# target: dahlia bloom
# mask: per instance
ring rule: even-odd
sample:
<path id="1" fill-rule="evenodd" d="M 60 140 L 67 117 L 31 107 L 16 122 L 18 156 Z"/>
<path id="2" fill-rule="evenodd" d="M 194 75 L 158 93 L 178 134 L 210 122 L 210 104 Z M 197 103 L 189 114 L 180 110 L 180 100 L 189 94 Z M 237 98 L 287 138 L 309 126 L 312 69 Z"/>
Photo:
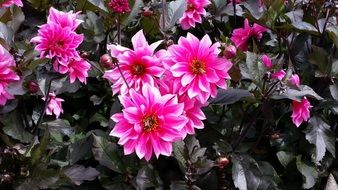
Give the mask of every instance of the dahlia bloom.
<path id="1" fill-rule="evenodd" d="M 15 72 L 12 68 L 16 66 L 15 62 L 12 55 L 1 45 L 0 46 L 0 105 L 5 105 L 8 99 L 14 99 L 13 95 L 12 95 L 6 90 L 9 84 L 16 81 L 20 80 L 20 78 Z"/>
<path id="2" fill-rule="evenodd" d="M 112 88 L 113 94 L 121 93 L 123 95 L 128 94 L 128 86 L 136 90 L 137 91 L 141 91 L 143 84 L 149 84 L 154 87 L 156 79 L 163 75 L 164 70 L 163 66 L 158 58 L 154 55 L 155 49 L 159 46 L 162 41 L 159 41 L 149 45 L 145 38 L 142 29 L 133 36 L 131 40 L 133 45 L 133 50 L 117 45 L 109 45 L 108 48 L 111 52 L 111 55 L 116 58 L 119 62 L 117 67 L 115 67 L 111 70 L 106 71 L 103 77 L 107 79 L 113 83 Z M 121 77 L 121 71 L 124 77 L 125 78 Z M 126 81 L 128 84 L 127 86 Z"/>
<path id="3" fill-rule="evenodd" d="M 308 101 L 306 97 L 304 97 L 301 102 L 300 102 L 293 100 L 292 105 L 293 103 L 293 112 L 291 116 L 293 122 L 298 128 L 303 121 L 308 121 L 308 120 L 310 117 L 310 110 L 313 106 L 312 107 L 309 101 Z"/>
<path id="4" fill-rule="evenodd" d="M 88 62 L 81 58 L 76 58 L 78 59 L 72 59 L 66 62 L 60 61 L 55 61 L 53 64 L 54 70 L 62 74 L 64 74 L 69 73 L 70 81 L 70 83 L 72 83 L 77 79 L 81 82 L 86 84 L 86 79 L 88 76 L 88 71 L 91 67 L 91 66 Z"/>
<path id="5" fill-rule="evenodd" d="M 293 85 L 297 86 L 298 88 L 300 85 L 300 79 L 298 75 L 297 74 L 293 74 L 293 76 L 292 74 L 289 80 L 289 82 Z"/>
<path id="6" fill-rule="evenodd" d="M 285 77 L 286 73 L 284 70 L 280 70 L 276 72 L 271 74 L 271 78 L 273 79 L 276 79 L 281 80 Z"/>
<path id="7" fill-rule="evenodd" d="M 83 35 L 75 33 L 71 27 L 63 27 L 60 25 L 53 22 L 42 25 L 38 31 L 38 36 L 31 39 L 31 42 L 37 43 L 35 50 L 40 51 L 40 58 L 47 58 L 51 59 L 55 57 L 56 58 L 66 61 L 70 60 L 71 58 L 75 58 L 79 57 L 78 52 L 77 54 L 76 48 L 82 43 L 83 39 Z"/>
<path id="8" fill-rule="evenodd" d="M 179 20 L 183 30 L 186 30 L 192 27 L 195 27 L 195 23 L 202 23 L 202 17 L 200 16 L 205 16 L 206 14 L 206 10 L 203 8 L 212 3 L 208 0 L 188 0 L 187 2 L 187 6 L 186 10 L 183 15 Z"/>
<path id="9" fill-rule="evenodd" d="M 215 97 L 217 93 L 217 86 L 224 89 L 227 87 L 226 80 L 230 78 L 228 71 L 232 66 L 232 64 L 228 59 L 218 56 L 220 44 L 218 43 L 212 43 L 208 35 L 206 35 L 200 40 L 191 34 L 189 32 L 186 38 L 180 37 L 178 44 L 173 45 L 168 48 L 170 56 L 170 62 L 166 63 L 170 68 L 170 70 L 175 78 L 179 78 L 177 85 L 178 85 L 180 95 L 186 92 L 189 98 L 197 98 L 204 105 L 210 96 Z"/>
<path id="10" fill-rule="evenodd" d="M 204 125 L 202 121 L 206 119 L 206 117 L 201 109 L 204 105 L 202 104 L 194 98 L 189 98 L 187 94 L 186 93 L 179 95 L 179 89 L 177 83 L 180 83 L 179 79 L 172 76 L 170 72 L 166 72 L 162 80 L 158 81 L 158 85 L 161 93 L 164 94 L 177 94 L 178 99 L 178 103 L 180 103 L 184 104 L 184 110 L 183 114 L 187 119 L 188 121 L 181 131 L 184 139 L 187 133 L 191 135 L 195 134 L 195 128 L 198 129 L 203 129 Z"/>
<path id="11" fill-rule="evenodd" d="M 112 0 L 108 3 L 108 7 L 111 8 L 112 11 L 117 13 L 119 14 L 123 13 L 127 13 L 131 11 L 129 5 L 128 0 Z"/>
<path id="12" fill-rule="evenodd" d="M 63 99 L 59 98 L 56 97 L 55 93 L 49 93 L 48 101 L 49 101 L 47 106 L 46 113 L 48 115 L 52 115 L 54 113 L 56 116 L 56 118 L 59 118 L 60 114 L 63 113 L 62 105 Z M 44 97 L 43 96 L 42 100 L 46 101 L 46 98 Z"/>
<path id="13" fill-rule="evenodd" d="M 272 66 L 272 62 L 270 58 L 266 55 L 264 54 L 262 57 L 262 61 L 267 69 L 270 69 Z"/>
<path id="14" fill-rule="evenodd" d="M 144 157 L 147 161 L 151 158 L 153 151 L 158 159 L 160 154 L 167 156 L 170 156 L 172 151 L 172 142 L 182 139 L 181 131 L 187 121 L 183 114 L 184 105 L 178 102 L 176 95 L 168 94 L 162 96 L 157 88 L 145 83 L 142 87 L 142 91 L 138 92 L 133 89 L 130 90 L 130 96 L 126 96 L 120 95 L 119 97 L 120 101 L 124 108 L 121 113 L 114 114 L 111 118 L 117 123 L 111 132 L 110 135 L 120 138 L 117 144 L 124 145 L 124 154 L 127 155 L 136 152 L 137 156 L 141 159 Z"/>
<path id="15" fill-rule="evenodd" d="M 47 19 L 47 23 L 51 23 L 52 22 L 60 25 L 62 28 L 69 27 L 74 31 L 83 21 L 78 19 L 77 18 L 77 17 L 80 12 L 74 13 L 72 12 L 74 11 L 66 12 L 58 11 L 58 10 L 52 7 L 49 10 L 49 15 Z"/>
<path id="16" fill-rule="evenodd" d="M 6 0 L 2 3 L 0 3 L 0 8 L 3 7 L 9 7 L 15 4 L 16 6 L 23 7 L 23 4 L 21 0 Z"/>
<path id="17" fill-rule="evenodd" d="M 245 19 L 244 23 L 244 27 L 242 28 L 235 29 L 231 38 L 230 38 L 233 43 L 240 49 L 243 51 L 247 51 L 248 47 L 248 44 L 251 38 L 253 38 L 259 41 L 262 37 L 262 33 L 268 30 L 264 27 L 257 24 L 255 24 L 251 27 L 249 24 L 249 23 L 248 19 Z"/>

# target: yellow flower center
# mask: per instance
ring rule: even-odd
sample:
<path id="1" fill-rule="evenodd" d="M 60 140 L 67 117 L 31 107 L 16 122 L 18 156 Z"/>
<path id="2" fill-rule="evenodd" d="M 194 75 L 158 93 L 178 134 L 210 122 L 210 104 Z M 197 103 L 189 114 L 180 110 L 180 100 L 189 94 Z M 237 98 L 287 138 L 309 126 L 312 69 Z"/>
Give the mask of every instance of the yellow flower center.
<path id="1" fill-rule="evenodd" d="M 205 63 L 199 60 L 193 60 L 191 63 L 191 69 L 193 74 L 204 74 L 206 72 Z"/>
<path id="2" fill-rule="evenodd" d="M 159 121 L 158 118 L 153 115 L 147 115 L 149 116 L 145 116 L 142 120 L 143 127 L 146 132 L 150 132 L 155 130 L 159 125 Z"/>
<path id="3" fill-rule="evenodd" d="M 144 65 L 140 64 L 136 64 L 132 66 L 132 71 L 131 71 L 133 75 L 137 75 L 139 76 L 144 74 L 145 70 L 145 69 Z"/>

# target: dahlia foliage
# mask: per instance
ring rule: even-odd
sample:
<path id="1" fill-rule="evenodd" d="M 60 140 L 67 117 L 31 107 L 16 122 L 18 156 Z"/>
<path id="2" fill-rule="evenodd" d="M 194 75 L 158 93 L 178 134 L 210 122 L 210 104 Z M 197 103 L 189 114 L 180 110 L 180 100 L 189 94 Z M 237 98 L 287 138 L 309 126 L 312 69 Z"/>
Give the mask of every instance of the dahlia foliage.
<path id="1" fill-rule="evenodd" d="M 337 189 L 338 171 L 336 145 L 338 141 L 337 119 L 338 111 L 338 18 L 337 14 L 338 2 L 331 0 L 163 0 L 159 1 L 139 0 L 61 0 L 0 0 L 0 189 L 195 189 L 237 189 L 241 190 L 296 189 Z"/>

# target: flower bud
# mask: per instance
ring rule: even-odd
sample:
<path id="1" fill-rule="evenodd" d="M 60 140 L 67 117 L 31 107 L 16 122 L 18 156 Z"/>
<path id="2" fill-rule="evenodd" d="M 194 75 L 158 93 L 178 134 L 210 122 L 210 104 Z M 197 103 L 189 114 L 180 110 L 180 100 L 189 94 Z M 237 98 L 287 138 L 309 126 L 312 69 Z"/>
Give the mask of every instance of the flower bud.
<path id="1" fill-rule="evenodd" d="M 228 158 L 224 156 L 220 156 L 222 157 L 218 157 L 216 161 L 218 167 L 222 169 L 227 166 L 230 162 Z"/>
<path id="2" fill-rule="evenodd" d="M 151 7 L 143 7 L 142 10 L 142 16 L 147 17 L 151 17 L 153 15 L 153 11 L 149 8 Z"/>
<path id="3" fill-rule="evenodd" d="M 39 89 L 39 87 L 37 83 L 38 82 L 36 82 L 32 80 L 28 82 L 27 87 L 29 92 L 32 93 L 37 93 Z"/>
<path id="4" fill-rule="evenodd" d="M 113 60 L 111 56 L 107 54 L 105 54 L 101 56 L 100 59 L 100 63 L 104 68 L 108 69 L 112 69 L 113 67 Z"/>
<path id="5" fill-rule="evenodd" d="M 232 45 L 227 46 L 224 50 L 223 53 L 223 54 L 227 59 L 231 59 L 232 58 L 236 55 L 237 51 L 236 47 Z"/>

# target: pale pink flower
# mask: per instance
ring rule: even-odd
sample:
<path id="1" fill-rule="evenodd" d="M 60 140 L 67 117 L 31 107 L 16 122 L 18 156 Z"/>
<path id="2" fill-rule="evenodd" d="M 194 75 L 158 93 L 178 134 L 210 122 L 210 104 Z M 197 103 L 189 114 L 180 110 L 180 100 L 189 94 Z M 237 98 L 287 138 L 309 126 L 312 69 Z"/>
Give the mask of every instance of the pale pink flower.
<path id="1" fill-rule="evenodd" d="M 55 93 L 49 93 L 48 98 L 48 103 L 46 111 L 47 116 L 48 115 L 52 115 L 54 113 L 57 119 L 58 117 L 59 119 L 60 114 L 63 113 L 62 105 L 63 99 L 56 97 Z M 46 99 L 45 97 L 41 98 L 45 101 L 46 101 Z"/>
<path id="2" fill-rule="evenodd" d="M 78 19 L 77 18 L 77 17 L 80 12 L 74 13 L 73 12 L 73 11 L 68 12 L 64 12 L 56 10 L 55 8 L 51 7 L 49 10 L 49 15 L 47 19 L 47 23 L 51 23 L 52 22 L 60 25 L 62 28 L 69 27 L 74 31 L 83 21 Z"/>
<path id="3" fill-rule="evenodd" d="M 308 120 L 310 117 L 310 110 L 313 106 L 312 107 L 309 101 L 308 101 L 306 97 L 304 97 L 301 102 L 296 101 L 294 100 L 292 101 L 293 107 L 293 112 L 291 116 L 292 118 L 293 123 L 298 127 L 300 126 L 303 121 L 308 121 Z"/>
<path id="4" fill-rule="evenodd" d="M 169 63 L 165 63 L 170 67 L 170 70 L 175 78 L 179 78 L 177 85 L 180 87 L 179 94 L 187 93 L 190 99 L 196 97 L 202 104 L 206 103 L 209 97 L 215 97 L 217 93 L 217 86 L 224 89 L 227 87 L 226 80 L 230 78 L 228 71 L 232 66 L 232 64 L 228 59 L 218 56 L 220 44 L 218 42 L 213 44 L 212 43 L 208 35 L 206 35 L 200 40 L 191 34 L 189 32 L 186 38 L 180 37 L 178 44 L 172 45 L 168 48 L 170 54 Z"/>
<path id="5" fill-rule="evenodd" d="M 183 104 L 178 103 L 176 95 L 171 94 L 161 95 L 158 88 L 151 86 L 145 83 L 142 87 L 142 92 L 138 92 L 133 89 L 130 90 L 130 96 L 126 96 L 120 95 L 119 97 L 120 101 L 124 108 L 121 113 L 114 114 L 111 118 L 117 123 L 110 134 L 110 135 L 120 138 L 117 144 L 124 145 L 124 154 L 127 155 L 136 152 L 137 156 L 141 159 L 144 157 L 147 161 L 150 160 L 153 150 L 157 158 L 158 158 L 160 154 L 167 156 L 171 155 L 173 142 L 182 139 L 181 129 L 185 126 L 187 119 L 182 115 L 184 106 Z"/>
<path id="6" fill-rule="evenodd" d="M 164 94 L 177 94 L 178 99 L 178 103 L 183 103 L 184 105 L 184 110 L 183 114 L 188 120 L 187 124 L 182 128 L 182 134 L 184 134 L 183 138 L 188 134 L 192 135 L 195 134 L 195 128 L 198 129 L 203 129 L 204 125 L 202 120 L 206 120 L 206 117 L 201 109 L 204 105 L 198 101 L 194 98 L 189 98 L 187 94 L 186 93 L 179 95 L 179 85 L 175 84 L 180 83 L 179 78 L 174 78 L 170 72 L 166 72 L 161 80 L 158 81 L 158 85 L 161 93 Z"/>
<path id="7" fill-rule="evenodd" d="M 128 0 L 112 0 L 108 3 L 108 7 L 111 8 L 112 11 L 117 13 L 119 14 L 123 13 L 127 13 L 131 11 L 129 5 Z"/>
<path id="8" fill-rule="evenodd" d="M 248 19 L 245 19 L 244 23 L 244 27 L 233 30 L 233 34 L 231 38 L 232 42 L 240 49 L 243 51 L 247 51 L 249 40 L 253 38 L 259 41 L 262 37 L 262 33 L 268 30 L 264 27 L 257 24 L 255 24 L 251 27 L 249 24 L 249 23 Z"/>
<path id="9" fill-rule="evenodd" d="M 21 0 L 4 0 L 4 2 L 0 3 L 0 8 L 3 7 L 9 7 L 15 4 L 16 6 L 23 7 L 23 4 Z"/>
<path id="10" fill-rule="evenodd" d="M 289 82 L 293 85 L 297 86 L 298 88 L 300 85 L 300 79 L 298 75 L 297 74 L 293 74 L 293 76 L 292 74 L 289 80 Z"/>
<path id="11" fill-rule="evenodd" d="M 206 16 L 206 12 L 205 7 L 212 3 L 208 0 L 188 0 L 187 2 L 187 6 L 186 10 L 183 15 L 179 20 L 183 30 L 186 30 L 192 27 L 195 27 L 196 23 L 202 23 L 202 16 Z"/>
<path id="12" fill-rule="evenodd" d="M 83 35 L 75 33 L 71 27 L 66 27 L 64 28 L 60 25 L 52 22 L 41 26 L 38 32 L 38 36 L 31 39 L 31 43 L 32 42 L 38 43 L 34 49 L 40 52 L 40 57 L 45 58 L 45 57 L 50 59 L 54 58 L 58 58 L 64 61 L 68 61 L 72 58 L 78 58 L 79 56 L 76 50 L 77 47 L 82 43 L 83 39 Z"/>
<path id="13" fill-rule="evenodd" d="M 14 99 L 13 95 L 6 91 L 9 84 L 14 82 L 20 80 L 20 78 L 13 69 L 16 65 L 13 57 L 0 43 L 0 105 L 5 105 L 8 99 Z"/>
<path id="14" fill-rule="evenodd" d="M 279 70 L 279 71 L 272 73 L 271 76 L 272 79 L 276 79 L 281 80 L 285 77 L 286 73 L 284 70 Z"/>
<path id="15" fill-rule="evenodd" d="M 234 57 L 235 55 L 236 57 L 237 50 L 235 46 L 232 45 L 228 45 L 230 46 L 227 46 L 223 52 L 223 55 L 228 59 L 230 59 Z"/>
<path id="16" fill-rule="evenodd" d="M 69 73 L 70 81 L 70 83 L 72 83 L 77 79 L 81 82 L 86 84 L 86 79 L 88 76 L 88 71 L 91 67 L 91 66 L 88 62 L 81 58 L 77 58 L 75 59 L 70 59 L 69 61 L 63 62 L 62 60 L 60 61 L 55 61 L 53 64 L 54 70 L 62 74 L 64 74 Z"/>
<path id="17" fill-rule="evenodd" d="M 272 66 L 272 62 L 270 58 L 265 54 L 262 56 L 262 61 L 267 69 L 270 69 Z"/>
<path id="18" fill-rule="evenodd" d="M 133 50 L 117 45 L 109 45 L 108 48 L 110 50 L 113 57 L 117 58 L 119 67 L 115 67 L 111 70 L 106 71 L 103 77 L 107 79 L 112 82 L 112 88 L 113 94 L 120 93 L 124 95 L 128 93 L 128 86 L 134 89 L 139 92 L 144 84 L 149 84 L 154 87 L 155 81 L 163 74 L 164 70 L 163 65 L 160 61 L 154 54 L 156 48 L 160 45 L 161 41 L 156 42 L 150 45 L 148 43 L 146 40 L 142 30 L 141 30 L 133 36 L 131 40 L 133 46 Z M 121 71 L 124 77 L 124 79 L 121 75 Z M 126 81 L 128 85 L 127 87 Z"/>

